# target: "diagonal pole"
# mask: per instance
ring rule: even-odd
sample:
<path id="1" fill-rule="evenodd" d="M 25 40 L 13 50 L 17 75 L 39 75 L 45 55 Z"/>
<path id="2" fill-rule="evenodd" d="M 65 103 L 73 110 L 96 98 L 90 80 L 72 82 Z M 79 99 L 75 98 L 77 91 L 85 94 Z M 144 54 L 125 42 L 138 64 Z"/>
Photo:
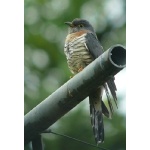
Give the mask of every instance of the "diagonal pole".
<path id="1" fill-rule="evenodd" d="M 75 76 L 63 85 L 58 89 L 39 104 L 28 113 L 25 115 L 24 120 L 24 143 L 27 144 L 39 134 L 53 124 L 60 118 L 68 112 L 88 96 L 90 92 L 106 82 L 110 77 L 115 75 L 124 68 L 125 68 L 126 62 L 126 51 L 124 47 L 120 45 L 115 45 L 110 48 L 101 55 L 90 64 L 82 71 Z"/>

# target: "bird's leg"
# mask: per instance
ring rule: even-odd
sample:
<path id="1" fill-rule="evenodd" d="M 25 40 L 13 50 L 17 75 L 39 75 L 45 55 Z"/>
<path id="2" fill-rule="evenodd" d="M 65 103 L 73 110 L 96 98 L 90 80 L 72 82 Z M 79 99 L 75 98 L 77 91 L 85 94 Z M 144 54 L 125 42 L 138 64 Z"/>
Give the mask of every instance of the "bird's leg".
<path id="1" fill-rule="evenodd" d="M 69 77 L 71 78 L 70 79 L 74 77 L 74 75 L 73 75 Z"/>
<path id="2" fill-rule="evenodd" d="M 78 73 L 80 72 L 85 68 L 81 67 L 78 69 Z"/>

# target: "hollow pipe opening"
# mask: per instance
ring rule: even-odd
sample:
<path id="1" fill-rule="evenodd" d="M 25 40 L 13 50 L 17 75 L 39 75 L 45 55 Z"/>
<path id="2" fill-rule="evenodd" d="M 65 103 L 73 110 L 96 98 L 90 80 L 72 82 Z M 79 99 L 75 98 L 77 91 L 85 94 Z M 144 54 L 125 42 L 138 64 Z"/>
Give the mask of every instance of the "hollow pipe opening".
<path id="1" fill-rule="evenodd" d="M 115 45 L 117 46 L 112 46 L 114 47 L 110 48 L 110 52 L 109 57 L 110 61 L 116 66 L 120 68 L 127 66 L 126 65 L 126 51 L 124 47 L 120 45 Z"/>

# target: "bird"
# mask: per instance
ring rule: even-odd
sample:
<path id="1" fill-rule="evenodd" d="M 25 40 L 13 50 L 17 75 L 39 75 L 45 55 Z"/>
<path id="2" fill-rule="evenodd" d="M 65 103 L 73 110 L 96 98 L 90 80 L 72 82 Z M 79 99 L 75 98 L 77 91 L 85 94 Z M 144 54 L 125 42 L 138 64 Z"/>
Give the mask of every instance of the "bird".
<path id="1" fill-rule="evenodd" d="M 91 24 L 87 20 L 79 18 L 75 18 L 73 21 L 69 22 L 69 21 L 64 23 L 68 26 L 68 33 L 65 40 L 64 51 L 64 52 L 66 56 L 67 62 L 69 69 L 73 75 L 75 75 L 82 71 L 82 70 L 98 57 L 104 52 L 103 48 L 101 44 L 98 39 L 95 31 Z M 90 114 L 91 118 L 91 122 L 95 139 L 96 144 L 103 143 L 104 141 L 104 130 L 103 115 L 104 115 L 108 118 L 112 118 L 113 111 L 112 98 L 113 98 L 117 107 L 117 97 L 116 93 L 117 89 L 114 80 L 115 80 L 114 76 L 111 76 L 106 83 L 105 83 L 101 86 L 100 86 L 95 90 L 90 93 L 89 94 Z M 107 97 L 109 110 L 102 99 L 103 93 L 103 91 L 105 91 Z M 112 97 L 111 99 L 110 92 L 112 96 Z"/>

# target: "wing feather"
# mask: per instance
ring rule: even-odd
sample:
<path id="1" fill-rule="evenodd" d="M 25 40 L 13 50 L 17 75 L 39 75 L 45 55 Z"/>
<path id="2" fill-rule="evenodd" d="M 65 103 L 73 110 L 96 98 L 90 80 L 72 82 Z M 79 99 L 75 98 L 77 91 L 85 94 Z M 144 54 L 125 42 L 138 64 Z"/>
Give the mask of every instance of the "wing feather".
<path id="1" fill-rule="evenodd" d="M 90 53 L 93 57 L 95 59 L 101 55 L 104 51 L 103 48 L 98 40 L 96 35 L 92 33 L 87 33 L 86 36 L 86 46 L 88 49 Z M 110 94 L 111 92 L 111 94 L 116 105 L 117 107 L 117 98 L 116 93 L 117 89 L 114 81 L 114 77 L 110 77 L 110 79 L 103 85 L 104 87 L 108 102 L 111 113 L 112 115 L 113 113 L 113 106 L 111 100 Z M 109 91 L 108 89 L 109 87 Z M 110 89 L 110 93 L 109 92 Z M 104 106 L 103 107 L 104 109 Z"/>

